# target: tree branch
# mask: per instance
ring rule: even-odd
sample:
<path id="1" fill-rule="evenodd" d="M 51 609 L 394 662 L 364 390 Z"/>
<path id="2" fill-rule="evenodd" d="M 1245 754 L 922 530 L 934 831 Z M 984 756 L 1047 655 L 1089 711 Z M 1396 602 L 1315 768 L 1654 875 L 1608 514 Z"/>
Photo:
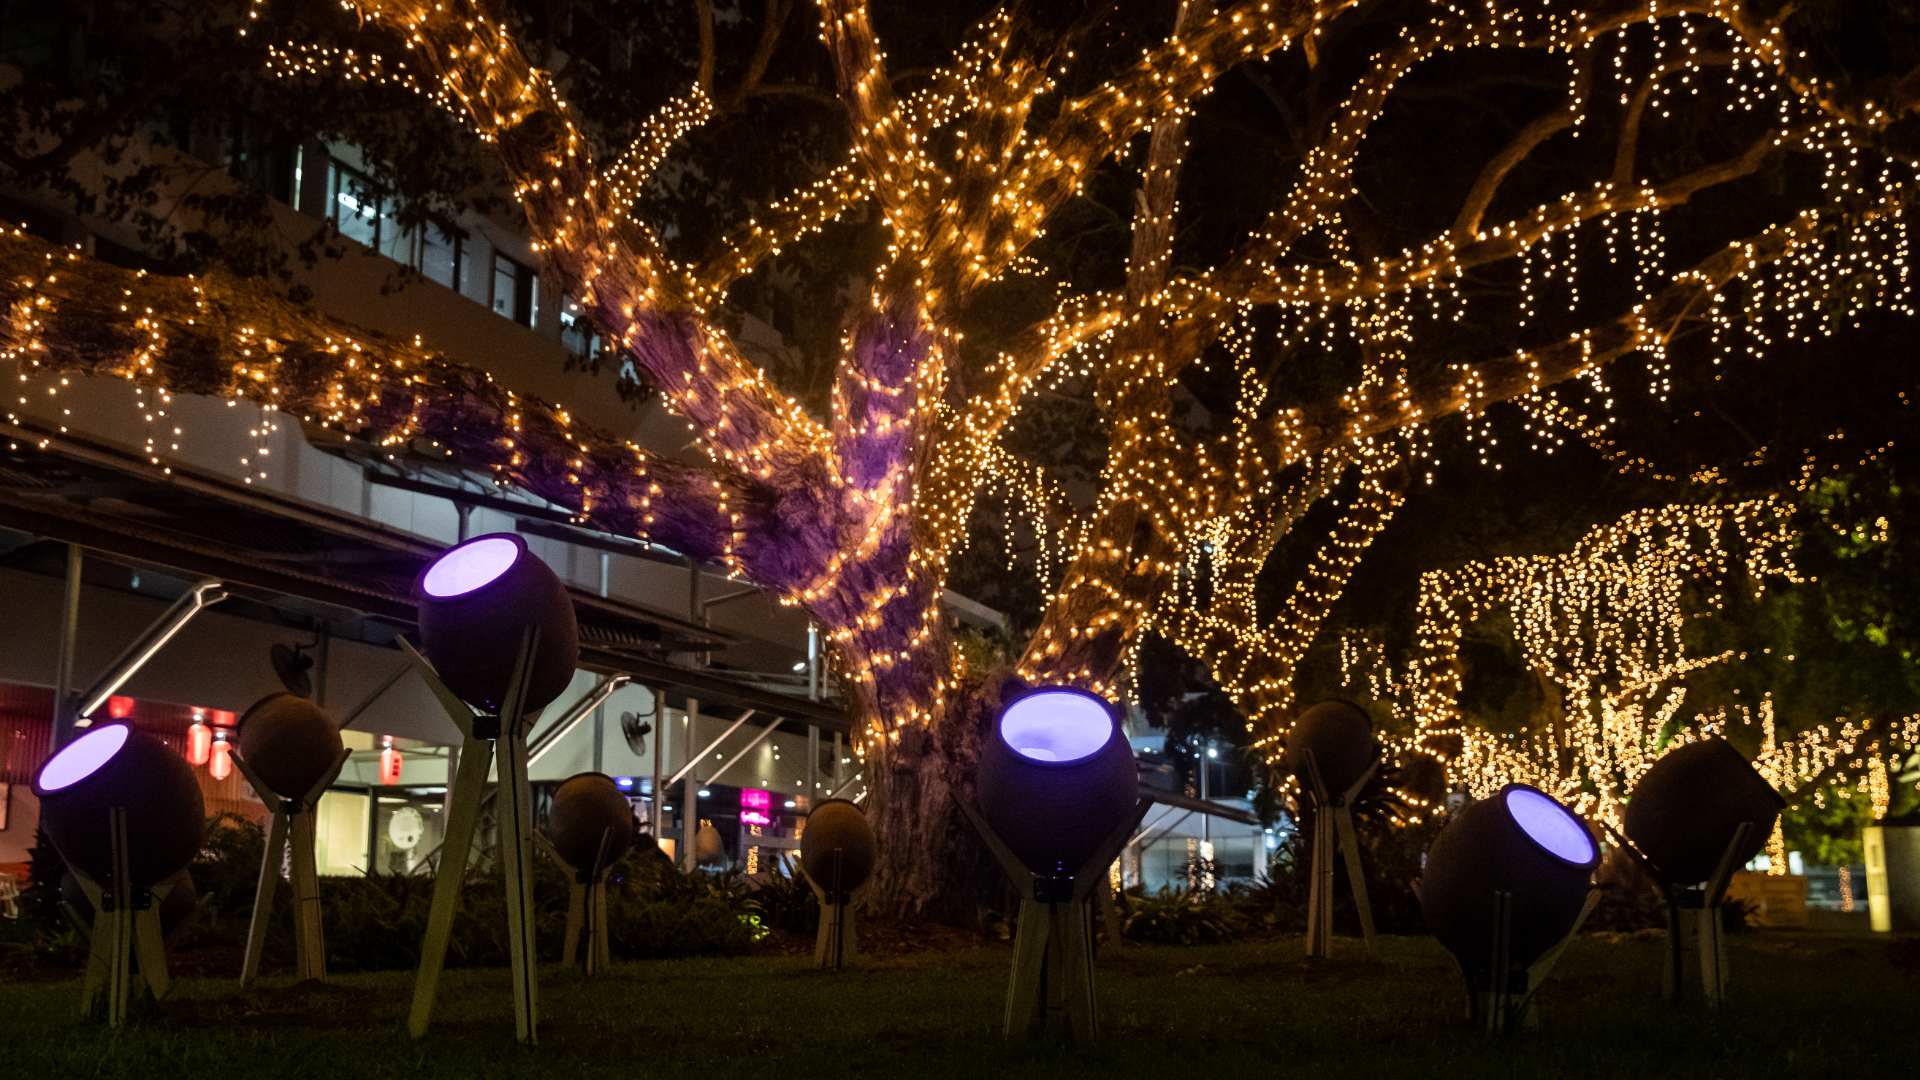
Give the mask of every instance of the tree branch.
<path id="1" fill-rule="evenodd" d="M 818 480 L 827 432 L 739 352 L 727 335 L 704 319 L 681 268 L 667 258 L 653 234 L 612 204 L 616 193 L 597 176 L 590 147 L 546 75 L 531 65 L 506 28 L 477 11 L 420 0 L 351 0 L 367 19 L 398 28 L 416 57 L 440 78 L 448 96 L 461 103 L 481 136 L 495 141 L 539 249 L 598 326 L 619 342 L 674 410 L 693 422 L 703 445 L 714 457 L 757 479 Z"/>
<path id="2" fill-rule="evenodd" d="M 1650 73 L 1634 94 L 1623 117 L 1611 176 L 1613 184 L 1624 187 L 1631 184 L 1634 176 L 1639 133 L 1645 112 L 1661 80 L 1677 71 L 1693 66 L 1708 67 L 1733 63 L 1732 54 L 1724 52 L 1710 52 L 1696 55 L 1691 54 L 1669 60 Z"/>
<path id="3" fill-rule="evenodd" d="M 376 445 L 443 452 L 451 460 L 575 511 L 583 525 L 663 544 L 701 559 L 731 558 L 775 583 L 790 557 L 754 533 L 780 528 L 781 500 L 774 490 L 718 470 L 657 458 L 632 445 L 575 422 L 565 408 L 510 392 L 482 372 L 424 347 L 366 332 L 282 300 L 257 282 L 222 277 L 174 278 L 126 271 L 11 230 L 0 237 L 0 359 L 13 360 L 28 380 L 36 373 L 121 379 L 166 394 L 190 394 L 249 401 Z"/>
<path id="4" fill-rule="evenodd" d="M 955 232 L 970 238 L 978 257 L 971 260 L 960 282 L 963 286 L 991 280 L 1040 232 L 1052 211 L 1079 190 L 1090 167 L 1113 155 L 1162 115 L 1180 112 L 1235 65 L 1279 51 L 1354 4 L 1357 0 L 1292 0 L 1251 10 L 1241 6 L 1194 21 L 1145 54 L 1131 69 L 1088 93 L 1063 103 L 1057 118 L 1038 136 L 1027 136 L 1017 164 L 983 202 L 964 208 L 958 217 L 968 223 Z"/>
<path id="5" fill-rule="evenodd" d="M 1566 102 L 1560 109 L 1537 118 L 1520 130 L 1498 154 L 1486 164 L 1470 189 L 1453 226 L 1454 235 L 1462 237 L 1470 236 L 1478 232 L 1483 217 L 1506 177 L 1537 148 L 1558 133 L 1572 126 L 1579 117 L 1580 104 L 1590 91 L 1592 80 L 1591 48 L 1583 51 L 1576 63 L 1576 73 Z"/>
<path id="6" fill-rule="evenodd" d="M 1673 278 L 1670 285 L 1610 323 L 1580 331 L 1554 344 L 1488 360 L 1449 366 L 1448 381 L 1419 387 L 1405 381 L 1382 386 L 1371 394 L 1344 394 L 1304 408 L 1288 409 L 1273 422 L 1271 433 L 1286 459 L 1294 461 L 1334 445 L 1433 420 L 1458 412 L 1479 412 L 1492 404 L 1533 393 L 1548 385 L 1594 372 L 1620 358 L 1647 348 L 1661 346 L 1687 325 L 1709 317 L 1705 303 L 1729 282 L 1789 256 L 1828 227 L 1816 214 L 1808 211 L 1749 240 L 1730 245 Z"/>

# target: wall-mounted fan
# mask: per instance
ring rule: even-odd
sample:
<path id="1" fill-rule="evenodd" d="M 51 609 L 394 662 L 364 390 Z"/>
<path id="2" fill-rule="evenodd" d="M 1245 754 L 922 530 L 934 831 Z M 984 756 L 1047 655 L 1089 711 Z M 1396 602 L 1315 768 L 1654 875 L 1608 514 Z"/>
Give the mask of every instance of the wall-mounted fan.
<path id="1" fill-rule="evenodd" d="M 313 693 L 313 682 L 311 672 L 316 660 L 306 652 L 307 646 L 291 646 L 284 644 L 273 644 L 270 649 L 270 662 L 278 679 L 287 691 L 301 697 L 311 697 Z"/>
<path id="2" fill-rule="evenodd" d="M 645 756 L 648 752 L 646 740 L 653 730 L 653 724 L 639 713 L 629 711 L 621 713 L 620 720 L 621 730 L 631 751 L 636 755 Z"/>

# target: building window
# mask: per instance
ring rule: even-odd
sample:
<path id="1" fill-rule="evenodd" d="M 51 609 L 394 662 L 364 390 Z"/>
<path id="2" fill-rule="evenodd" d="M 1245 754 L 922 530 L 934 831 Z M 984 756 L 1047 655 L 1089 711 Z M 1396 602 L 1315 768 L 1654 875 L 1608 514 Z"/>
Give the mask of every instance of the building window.
<path id="1" fill-rule="evenodd" d="M 571 297 L 563 297 L 560 319 L 562 344 L 574 355 L 583 360 L 590 359 L 605 349 L 607 344 L 591 323 L 583 307 Z"/>
<path id="2" fill-rule="evenodd" d="M 364 174 L 335 160 L 328 160 L 328 218 L 343 236 L 386 254 L 405 253 L 406 237 L 392 216 L 392 199 L 371 183 Z"/>
<path id="3" fill-rule="evenodd" d="M 505 255 L 495 253 L 493 260 L 491 306 L 496 313 L 528 327 L 536 327 L 538 318 L 537 296 L 538 292 L 538 275 L 531 268 Z"/>
<path id="4" fill-rule="evenodd" d="M 241 115 L 232 118 L 222 133 L 222 150 L 225 166 L 232 177 L 284 203 L 292 204 L 297 194 L 299 171 L 297 143 L 253 118 Z"/>
<path id="5" fill-rule="evenodd" d="M 473 276 L 471 247 L 466 238 L 457 234 L 446 235 L 438 227 L 429 225 L 420 233 L 415 264 L 424 277 L 456 291 L 465 291 L 471 288 Z"/>

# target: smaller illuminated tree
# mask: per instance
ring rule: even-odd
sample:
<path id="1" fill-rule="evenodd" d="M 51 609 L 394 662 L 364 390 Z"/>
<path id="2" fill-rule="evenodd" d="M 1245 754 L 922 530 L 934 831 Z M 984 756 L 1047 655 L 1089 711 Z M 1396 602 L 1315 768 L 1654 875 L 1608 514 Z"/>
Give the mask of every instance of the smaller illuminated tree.
<path id="1" fill-rule="evenodd" d="M 1636 782 L 1665 752 L 1694 739 L 1721 734 L 1744 746 L 1767 781 L 1791 798 L 1844 776 L 1884 737 L 1911 742 L 1916 724 L 1843 719 L 1780 732 L 1771 695 L 1702 704 L 1699 683 L 1706 674 L 1748 663 L 1750 653 L 1739 647 L 1702 647 L 1702 628 L 1742 598 L 1808 584 L 1795 565 L 1794 505 L 1778 497 L 1714 505 L 1679 504 L 1638 511 L 1589 531 L 1567 554 L 1501 558 L 1428 573 L 1421 580 L 1417 650 L 1407 670 L 1396 677 L 1373 649 L 1343 647 L 1346 680 L 1394 703 L 1411 730 L 1395 740 L 1398 753 L 1440 756 L 1454 785 L 1480 798 L 1515 780 L 1540 786 L 1591 819 L 1616 826 Z M 1463 659 L 1463 644 L 1477 627 L 1507 636 L 1524 674 L 1522 718 L 1509 729 L 1467 705 L 1475 666 Z"/>

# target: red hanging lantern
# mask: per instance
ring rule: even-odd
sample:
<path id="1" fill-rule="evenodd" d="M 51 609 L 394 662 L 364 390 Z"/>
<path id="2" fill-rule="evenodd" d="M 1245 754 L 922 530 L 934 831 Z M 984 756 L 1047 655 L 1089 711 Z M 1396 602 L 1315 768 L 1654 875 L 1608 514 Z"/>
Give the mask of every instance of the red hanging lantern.
<path id="1" fill-rule="evenodd" d="M 110 718 L 116 720 L 122 720 L 131 715 L 135 702 L 133 698 L 122 695 L 113 695 L 108 698 L 107 709 Z"/>
<path id="2" fill-rule="evenodd" d="M 214 738 L 212 730 L 203 720 L 196 716 L 187 731 L 185 758 L 191 765 L 200 766 L 208 763 Z"/>
<path id="3" fill-rule="evenodd" d="M 225 780 L 232 772 L 231 747 L 223 732 L 214 741 L 210 749 L 210 758 L 208 762 L 208 774 L 216 781 Z"/>
<path id="4" fill-rule="evenodd" d="M 380 754 L 378 771 L 379 783 L 384 786 L 391 786 L 399 783 L 403 765 L 403 754 L 392 746 L 391 737 L 387 737 Z"/>

